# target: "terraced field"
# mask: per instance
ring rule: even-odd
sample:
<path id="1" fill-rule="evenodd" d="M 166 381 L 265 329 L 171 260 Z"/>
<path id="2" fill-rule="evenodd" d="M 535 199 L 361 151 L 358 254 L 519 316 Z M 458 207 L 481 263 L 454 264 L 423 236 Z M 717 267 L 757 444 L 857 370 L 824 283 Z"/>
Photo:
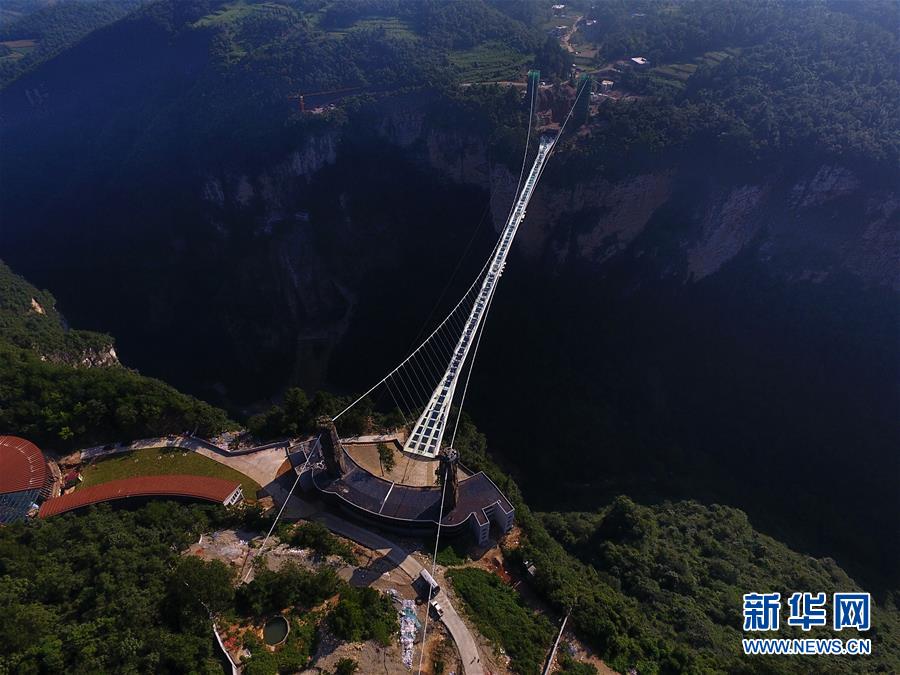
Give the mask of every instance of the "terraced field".
<path id="1" fill-rule="evenodd" d="M 519 78 L 529 59 L 528 55 L 516 51 L 500 43 L 494 42 L 487 42 L 469 50 L 461 51 L 451 51 L 448 56 L 450 61 L 464 82 L 479 82 L 496 81 Z"/>

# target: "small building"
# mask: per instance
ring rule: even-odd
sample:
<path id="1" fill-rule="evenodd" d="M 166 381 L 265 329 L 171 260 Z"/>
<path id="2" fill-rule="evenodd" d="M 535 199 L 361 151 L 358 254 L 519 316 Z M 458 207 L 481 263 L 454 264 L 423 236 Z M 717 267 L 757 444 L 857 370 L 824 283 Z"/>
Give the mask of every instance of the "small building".
<path id="1" fill-rule="evenodd" d="M 555 4 L 551 6 L 552 11 L 553 9 L 554 14 L 558 15 L 562 13 L 565 9 L 566 5 L 564 4 Z"/>
<path id="2" fill-rule="evenodd" d="M 637 57 L 633 57 L 629 60 L 632 64 L 638 67 L 648 66 L 649 62 L 645 57 L 639 56 Z"/>
<path id="3" fill-rule="evenodd" d="M 600 91 L 605 93 L 611 91 L 614 85 L 614 81 L 606 79 L 602 79 L 600 83 Z"/>

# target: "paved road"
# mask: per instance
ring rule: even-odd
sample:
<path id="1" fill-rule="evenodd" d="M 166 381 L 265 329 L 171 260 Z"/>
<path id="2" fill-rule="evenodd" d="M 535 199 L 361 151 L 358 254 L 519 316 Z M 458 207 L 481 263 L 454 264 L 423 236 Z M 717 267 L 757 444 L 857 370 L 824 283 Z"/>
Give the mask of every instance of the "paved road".
<path id="1" fill-rule="evenodd" d="M 575 20 L 570 28 L 561 39 L 562 46 L 569 52 L 574 54 L 575 48 L 571 46 L 570 41 L 577 29 L 578 23 L 582 20 L 583 16 L 578 16 Z"/>
<path id="2" fill-rule="evenodd" d="M 265 449 L 255 453 L 243 455 L 228 455 L 198 444 L 193 450 L 198 453 L 232 468 L 248 476 L 264 487 L 270 484 L 275 478 L 279 469 L 286 460 L 286 456 L 284 448 Z"/>

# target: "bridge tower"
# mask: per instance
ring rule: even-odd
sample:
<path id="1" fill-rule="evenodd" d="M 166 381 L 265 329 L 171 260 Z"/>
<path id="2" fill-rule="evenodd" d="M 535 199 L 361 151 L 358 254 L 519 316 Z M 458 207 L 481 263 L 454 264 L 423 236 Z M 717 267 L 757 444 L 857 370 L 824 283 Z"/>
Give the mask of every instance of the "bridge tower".
<path id="1" fill-rule="evenodd" d="M 319 438 L 322 454 L 328 472 L 334 477 L 340 477 L 347 471 L 347 467 L 342 445 L 339 438 L 334 422 L 328 417 L 322 417 L 317 420 L 320 434 Z"/>
<path id="2" fill-rule="evenodd" d="M 445 513 L 451 511 L 457 505 L 459 488 L 458 479 L 458 462 L 459 454 L 456 449 L 448 447 L 441 450 L 439 456 L 440 464 L 438 469 L 439 473 L 439 482 L 443 488 L 443 508 Z"/>
<path id="3" fill-rule="evenodd" d="M 526 106 L 531 106 L 532 101 L 536 101 L 537 93 L 539 89 L 540 79 L 540 71 L 535 69 L 528 71 L 527 80 L 527 84 L 525 102 Z"/>

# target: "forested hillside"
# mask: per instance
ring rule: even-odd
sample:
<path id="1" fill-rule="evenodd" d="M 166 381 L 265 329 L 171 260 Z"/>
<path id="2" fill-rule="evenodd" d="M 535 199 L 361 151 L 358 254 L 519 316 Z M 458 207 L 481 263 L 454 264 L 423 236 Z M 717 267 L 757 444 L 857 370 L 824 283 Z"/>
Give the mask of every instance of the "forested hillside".
<path id="1" fill-rule="evenodd" d="M 746 673 L 845 673 L 892 672 L 900 668 L 900 619 L 895 594 L 887 593 L 875 599 L 878 629 L 866 634 L 878 643 L 871 658 L 821 658 L 745 657 L 740 654 L 742 595 L 756 589 L 781 592 L 782 597 L 809 588 L 828 592 L 861 589 L 834 560 L 810 558 L 755 530 L 743 512 L 732 508 L 689 501 L 642 506 L 621 495 L 594 513 L 537 513 L 526 504 L 516 483 L 498 469 L 487 453 L 487 439 L 465 418 L 456 441 L 464 465 L 486 471 L 513 501 L 524 536 L 520 545 L 507 551 L 507 559 L 524 568 L 525 560 L 536 565 L 535 586 L 561 615 L 572 609 L 571 619 L 579 636 L 597 648 L 605 661 L 621 673 L 635 667 L 639 673 L 735 672 Z M 512 613 L 508 621 L 496 616 L 490 632 L 521 648 L 521 638 Z M 808 637 L 801 631 L 784 627 L 778 637 Z M 816 637 L 834 637 L 829 631 L 824 631 Z"/>
<path id="2" fill-rule="evenodd" d="M 23 436 L 49 449 L 64 449 L 192 430 L 205 435 L 215 434 L 231 424 L 224 412 L 185 394 L 158 380 L 142 376 L 121 366 L 115 356 L 111 336 L 67 328 L 48 291 L 39 291 L 0 262 L 0 426 L 5 432 Z"/>
<path id="3" fill-rule="evenodd" d="M 896 57 L 900 48 L 900 8 L 895 2 L 763 2 L 740 0 L 731 3 L 671 2 L 598 3 L 585 14 L 597 23 L 582 28 L 584 39 L 599 44 L 599 65 L 641 54 L 650 61 L 646 69 L 628 69 L 616 77 L 617 86 L 648 98 L 630 106 L 603 106 L 600 126 L 590 142 L 575 149 L 585 159 L 571 169 L 611 172 L 660 168 L 660 159 L 677 157 L 676 153 L 689 152 L 716 165 L 760 170 L 784 162 L 789 154 L 794 164 L 837 160 L 868 169 L 874 181 L 885 171 L 894 171 L 900 159 L 900 63 Z"/>
<path id="4" fill-rule="evenodd" d="M 170 673 L 190 671 L 201 673 L 221 672 L 202 601 L 217 611 L 234 598 L 229 572 L 223 565 L 193 561 L 203 568 L 198 575 L 190 576 L 178 565 L 181 551 L 211 527 L 237 523 L 219 507 L 190 506 L 157 502 L 137 511 L 114 511 L 105 506 L 83 515 L 58 517 L 51 520 L 16 524 L 0 528 L 0 597 L 4 610 L 0 618 L 0 638 L 4 643 L 0 666 L 5 672 L 145 672 Z M 186 581 L 194 582 L 194 593 L 187 597 L 183 589 Z"/>
<path id="5" fill-rule="evenodd" d="M 0 25 L 0 89 L 17 77 L 66 49 L 93 31 L 125 16 L 140 4 L 140 0 L 63 0 L 59 2 L 5 2 L 7 14 Z"/>

